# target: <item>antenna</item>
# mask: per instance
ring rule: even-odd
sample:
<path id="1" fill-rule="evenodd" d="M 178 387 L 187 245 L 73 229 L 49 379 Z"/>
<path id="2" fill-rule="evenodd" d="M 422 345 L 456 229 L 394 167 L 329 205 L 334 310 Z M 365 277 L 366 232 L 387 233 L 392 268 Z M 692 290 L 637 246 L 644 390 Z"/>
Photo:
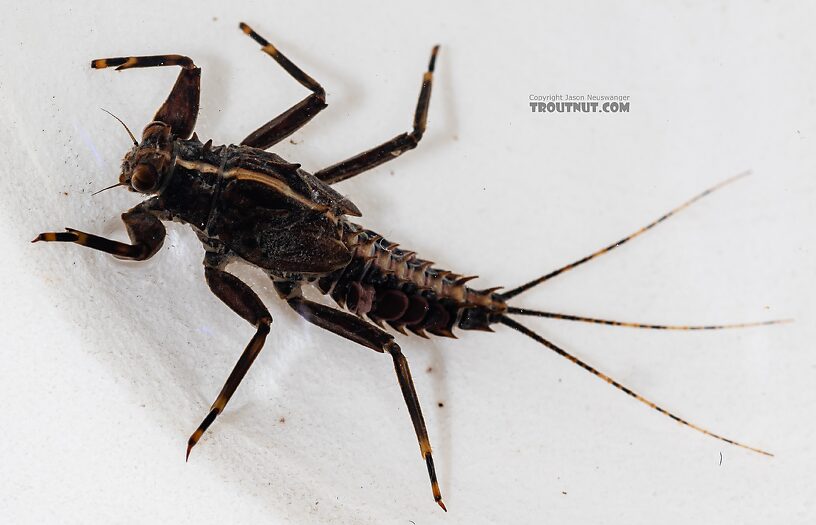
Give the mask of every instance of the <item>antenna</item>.
<path id="1" fill-rule="evenodd" d="M 115 115 L 109 111 L 103 108 L 99 108 L 103 111 L 107 113 L 121 123 L 127 132 L 132 141 L 135 146 L 138 146 L 138 141 L 137 141 L 132 133 L 124 122 L 119 118 Z"/>

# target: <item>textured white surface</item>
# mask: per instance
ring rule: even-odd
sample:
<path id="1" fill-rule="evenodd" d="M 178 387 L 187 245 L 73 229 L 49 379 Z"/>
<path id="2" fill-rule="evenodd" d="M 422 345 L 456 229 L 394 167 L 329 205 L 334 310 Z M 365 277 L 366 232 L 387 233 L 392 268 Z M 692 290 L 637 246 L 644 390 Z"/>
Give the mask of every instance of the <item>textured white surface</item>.
<path id="1" fill-rule="evenodd" d="M 262 1 L 231 9 L 216 2 L 85 3 L 84 8 L 5 2 L 0 45 L 0 185 L 2 318 L 0 512 L 5 523 L 615 523 L 813 523 L 816 360 L 813 353 L 815 108 L 814 42 L 805 9 L 749 1 L 668 9 L 652 4 L 505 3 L 495 8 L 420 2 L 390 10 L 375 3 L 344 2 L 324 8 Z M 275 151 L 314 170 L 407 130 L 430 47 L 442 43 L 426 138 L 415 152 L 339 186 L 364 211 L 363 223 L 448 268 L 483 276 L 479 283 L 515 285 L 585 254 L 634 230 L 703 188 L 747 168 L 755 175 L 703 201 L 646 236 L 521 298 L 520 305 L 649 322 L 699 323 L 794 317 L 795 325 L 712 333 L 664 333 L 528 320 L 526 324 L 689 420 L 778 454 L 770 460 L 679 427 L 517 333 L 463 334 L 457 341 L 398 338 L 409 358 L 427 418 L 448 515 L 434 506 L 414 435 L 388 359 L 309 326 L 280 304 L 261 273 L 245 266 L 234 269 L 259 292 L 276 319 L 265 349 L 228 408 L 184 464 L 184 444 L 220 388 L 253 330 L 210 295 L 203 280 L 200 247 L 190 229 L 172 224 L 163 250 L 147 264 L 130 264 L 72 245 L 27 244 L 36 233 L 69 226 L 124 239 L 119 213 L 137 201 L 125 191 L 88 194 L 115 181 L 127 136 L 99 107 L 109 108 L 135 129 L 145 124 L 167 94 L 177 70 L 91 71 L 90 58 L 171 52 L 190 55 L 204 70 L 199 136 L 232 143 L 306 94 L 236 28 L 241 19 L 251 24 L 327 88 L 329 108 Z M 528 112 L 529 93 L 630 94 L 629 115 L 539 115 Z"/>

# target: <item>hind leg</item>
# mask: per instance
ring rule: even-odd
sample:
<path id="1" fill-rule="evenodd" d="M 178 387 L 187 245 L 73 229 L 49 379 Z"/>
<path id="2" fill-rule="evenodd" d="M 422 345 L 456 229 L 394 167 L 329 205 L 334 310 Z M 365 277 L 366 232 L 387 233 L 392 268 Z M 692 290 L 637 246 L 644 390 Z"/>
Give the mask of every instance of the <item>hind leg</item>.
<path id="1" fill-rule="evenodd" d="M 302 298 L 299 286 L 286 282 L 276 282 L 275 287 L 280 297 L 286 301 L 292 309 L 309 322 L 345 338 L 378 352 L 391 355 L 399 384 L 410 415 L 431 482 L 434 499 L 442 509 L 446 511 L 438 485 L 429 438 L 407 360 L 392 335 L 351 314 Z"/>
<path id="2" fill-rule="evenodd" d="M 376 147 L 316 172 L 315 176 L 327 184 L 331 184 L 345 180 L 395 158 L 399 156 L 406 151 L 413 149 L 417 146 L 425 131 L 432 86 L 434 66 L 439 47 L 438 45 L 433 48 L 427 71 L 424 75 L 415 113 L 412 132 L 403 133 Z"/>
<path id="3" fill-rule="evenodd" d="M 240 144 L 261 149 L 267 149 L 290 135 L 310 121 L 315 115 L 326 107 L 325 98 L 325 92 L 322 86 L 294 64 L 274 46 L 244 23 L 240 23 L 240 29 L 262 46 L 262 50 L 271 57 L 288 73 L 302 85 L 312 91 L 310 95 L 256 130 L 244 139 Z"/>

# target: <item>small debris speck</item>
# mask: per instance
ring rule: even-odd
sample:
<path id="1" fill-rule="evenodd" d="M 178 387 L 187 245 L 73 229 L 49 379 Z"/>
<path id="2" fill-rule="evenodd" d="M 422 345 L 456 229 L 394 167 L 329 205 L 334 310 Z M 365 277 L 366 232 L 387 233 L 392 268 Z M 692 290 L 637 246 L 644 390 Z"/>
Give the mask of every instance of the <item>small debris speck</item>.
<path id="1" fill-rule="evenodd" d="M 428 367 L 426 371 L 427 373 L 431 373 L 433 371 L 432 367 Z"/>
<path id="2" fill-rule="evenodd" d="M 285 423 L 285 417 L 281 416 L 283 417 L 280 417 L 279 422 L 281 423 Z"/>
<path id="3" fill-rule="evenodd" d="M 442 408 L 443 406 L 444 408 L 444 403 L 440 402 L 438 402 L 438 407 Z"/>

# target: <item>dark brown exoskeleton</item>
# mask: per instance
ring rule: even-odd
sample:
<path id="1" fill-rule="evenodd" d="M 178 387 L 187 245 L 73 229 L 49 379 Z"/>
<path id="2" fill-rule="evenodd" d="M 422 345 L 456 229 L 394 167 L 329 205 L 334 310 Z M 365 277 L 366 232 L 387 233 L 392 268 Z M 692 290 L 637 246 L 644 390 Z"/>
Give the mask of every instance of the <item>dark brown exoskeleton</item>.
<path id="1" fill-rule="evenodd" d="M 162 220 L 189 223 L 204 245 L 205 278 L 214 295 L 257 329 L 204 420 L 189 439 L 186 456 L 225 407 L 262 348 L 273 318 L 254 291 L 224 268 L 231 262 L 240 259 L 263 269 L 273 281 L 278 295 L 306 321 L 391 357 L 430 478 L 435 501 L 445 510 L 436 478 L 429 439 L 407 362 L 393 336 L 383 329 L 385 323 L 398 332 L 452 337 L 454 329 L 492 331 L 491 324 L 502 323 L 528 336 L 643 403 L 686 426 L 732 444 L 768 455 L 765 451 L 727 439 L 677 417 L 575 357 L 509 317 L 514 314 L 650 329 L 700 330 L 773 324 L 780 321 L 703 326 L 648 325 L 513 308 L 506 301 L 522 292 L 609 251 L 639 235 L 709 193 L 740 177 L 729 179 L 690 200 L 636 232 L 592 254 L 515 289 L 498 294 L 499 288 L 476 290 L 465 285 L 471 278 L 445 271 L 346 219 L 362 215 L 354 204 L 329 186 L 389 161 L 417 145 L 425 130 L 438 45 L 434 48 L 421 87 L 412 130 L 367 151 L 312 174 L 266 150 L 300 128 L 326 107 L 324 88 L 244 23 L 239 27 L 296 80 L 313 93 L 248 136 L 237 146 L 217 146 L 199 141 L 193 131 L 198 112 L 201 70 L 188 57 L 177 55 L 127 57 L 93 60 L 90 67 L 98 69 L 115 66 L 117 70 L 159 66 L 181 66 L 181 72 L 168 98 L 144 130 L 141 138 L 124 157 L 119 185 L 151 197 L 122 215 L 132 245 L 69 229 L 65 232 L 40 234 L 33 241 L 71 242 L 130 260 L 145 260 L 157 253 L 166 235 Z M 301 286 L 311 283 L 351 314 L 302 297 Z"/>

